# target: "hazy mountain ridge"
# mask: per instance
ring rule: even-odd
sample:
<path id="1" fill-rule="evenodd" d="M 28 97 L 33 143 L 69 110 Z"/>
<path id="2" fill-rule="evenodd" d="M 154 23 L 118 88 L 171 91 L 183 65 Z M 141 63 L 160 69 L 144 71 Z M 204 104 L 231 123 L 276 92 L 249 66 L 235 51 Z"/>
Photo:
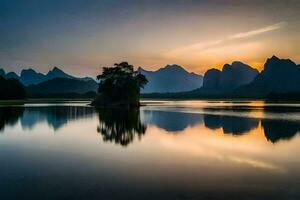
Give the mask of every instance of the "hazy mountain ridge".
<path id="1" fill-rule="evenodd" d="M 209 69 L 205 74 L 203 83 L 203 87 L 188 92 L 174 93 L 155 93 L 142 95 L 146 98 L 177 98 L 182 99 L 189 98 L 210 99 L 215 98 L 227 99 L 225 98 L 236 99 L 246 98 L 249 99 L 267 99 L 274 100 L 278 99 L 289 100 L 289 99 L 294 100 L 300 99 L 300 65 L 288 59 L 281 59 L 275 56 L 274 56 L 266 60 L 264 68 L 260 73 L 255 69 L 250 69 L 250 66 L 243 64 L 245 68 L 249 68 L 253 77 L 245 79 L 245 75 L 239 69 L 235 75 L 225 79 L 222 78 L 224 69 L 222 71 L 217 69 Z M 224 64 L 226 71 L 231 67 Z M 241 67 L 240 62 L 233 62 L 233 65 L 239 64 Z M 249 82 L 251 78 L 254 79 L 250 82 Z M 235 80 L 232 83 L 231 80 Z"/>
<path id="2" fill-rule="evenodd" d="M 37 72 L 32 69 L 23 69 L 21 72 L 19 80 L 25 85 L 37 84 L 43 82 L 47 80 L 47 78 L 44 74 Z"/>
<path id="3" fill-rule="evenodd" d="M 78 78 L 68 74 L 56 67 L 51 70 L 45 74 L 37 72 L 32 69 L 23 69 L 19 77 L 15 72 L 10 72 L 6 74 L 4 70 L 0 70 L 0 75 L 4 76 L 6 79 L 13 78 L 17 79 L 21 82 L 27 87 L 27 91 L 30 95 L 40 93 L 40 94 L 53 93 L 61 93 L 65 92 L 68 93 L 70 92 L 83 93 L 97 90 L 97 82 L 92 79 L 88 77 L 84 78 Z M 145 88 L 142 92 L 167 92 L 190 91 L 197 88 L 202 86 L 203 77 L 200 75 L 194 73 L 190 73 L 180 66 L 176 65 L 168 65 L 156 71 L 148 71 L 141 68 L 138 69 L 139 72 L 145 74 L 149 81 L 149 82 Z M 75 84 L 72 86 L 68 86 L 67 89 L 59 84 Z M 60 83 L 51 80 L 59 78 Z M 68 79 L 79 80 L 75 81 L 61 80 L 63 79 Z M 89 84 L 79 82 L 77 81 L 87 81 Z M 91 86 L 87 89 L 86 85 Z M 81 90 L 79 88 L 81 84 Z M 65 90 L 61 89 L 65 88 Z"/>
<path id="4" fill-rule="evenodd" d="M 272 93 L 283 93 L 300 92 L 300 66 L 295 63 L 289 59 L 281 59 L 275 56 L 268 59 L 267 60 L 262 71 L 251 83 L 240 88 L 235 92 L 244 94 L 248 93 L 252 95 L 260 95 L 258 96 L 266 95 Z"/>
<path id="5" fill-rule="evenodd" d="M 189 91 L 202 87 L 203 77 L 204 76 L 193 73 L 191 73 L 187 72 L 184 68 L 178 65 L 168 65 L 155 71 L 149 71 L 144 69 L 140 67 L 138 70 L 141 74 L 145 75 L 149 82 L 148 83 L 142 91 L 142 93 L 165 92 L 180 92 Z"/>
<path id="6" fill-rule="evenodd" d="M 59 78 L 70 78 L 75 79 L 73 78 L 77 79 L 75 77 L 65 73 L 65 72 L 56 67 L 55 67 L 47 73 L 46 76 L 50 81 L 50 79 Z"/>
<path id="7" fill-rule="evenodd" d="M 93 80 L 93 79 L 89 77 L 85 77 L 81 78 L 70 75 L 66 73 L 57 67 L 55 67 L 51 70 L 49 70 L 49 72 L 45 74 L 38 72 L 30 68 L 28 69 L 23 69 L 20 74 L 20 76 L 18 75 L 14 72 L 8 72 L 7 75 L 3 69 L 0 69 L 0 75 L 7 79 L 11 79 L 12 78 L 17 79 L 23 84 L 26 86 L 34 84 L 38 84 L 55 78 L 64 78 L 80 80 L 86 81 Z"/>
<path id="8" fill-rule="evenodd" d="M 273 55 L 271 58 L 267 59 L 263 69 L 260 73 L 252 67 L 241 62 L 235 61 L 231 65 L 225 64 L 221 70 L 215 69 L 210 69 L 205 73 L 204 78 L 200 75 L 188 72 L 178 65 L 169 65 L 156 71 L 149 71 L 139 67 L 138 71 L 146 76 L 149 82 L 142 91 L 143 94 L 156 93 L 156 94 L 143 96 L 150 98 L 162 97 L 167 98 L 250 98 L 265 98 L 271 95 L 275 98 L 286 95 L 290 98 L 290 96 L 300 96 L 300 66 L 289 59 L 281 59 Z M 41 82 L 34 85 L 27 85 L 27 90 L 30 94 L 45 93 L 85 93 L 91 91 L 96 92 L 98 87 L 97 82 L 90 78 L 77 78 L 66 73 L 56 67 L 46 74 L 38 73 L 31 69 L 23 70 L 20 77 L 16 74 L 12 72 L 6 74 L 4 70 L 0 69 L 0 76 L 22 80 L 26 83 L 33 82 Z"/>
<path id="9" fill-rule="evenodd" d="M 225 64 L 222 69 L 222 70 L 215 69 L 211 69 L 206 72 L 204 76 L 203 85 L 202 89 L 210 93 L 221 93 L 228 92 L 240 87 L 240 86 L 248 84 L 253 81 L 255 77 L 259 74 L 258 70 L 253 68 L 250 66 L 238 61 L 236 61 L 231 64 Z"/>
<path id="10" fill-rule="evenodd" d="M 76 79 L 64 78 L 53 78 L 55 79 L 48 80 L 39 84 L 33 85 L 31 85 L 26 88 L 28 96 L 39 96 L 55 94 L 63 94 L 72 93 L 83 94 L 89 92 L 96 92 L 98 88 L 98 84 L 96 81 L 92 80 L 85 81 Z"/>

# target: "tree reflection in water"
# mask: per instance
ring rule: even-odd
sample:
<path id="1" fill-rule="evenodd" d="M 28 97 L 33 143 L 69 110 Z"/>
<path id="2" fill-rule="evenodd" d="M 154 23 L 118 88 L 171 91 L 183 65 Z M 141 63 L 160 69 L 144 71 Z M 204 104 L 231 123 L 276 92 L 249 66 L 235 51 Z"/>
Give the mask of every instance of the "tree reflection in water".
<path id="1" fill-rule="evenodd" d="M 12 125 L 16 124 L 19 118 L 19 117 L 23 115 L 24 109 L 23 107 L 0 107 L 0 131 L 3 131 L 6 125 Z"/>
<path id="2" fill-rule="evenodd" d="M 209 114 L 197 113 L 191 113 L 168 111 L 158 111 L 156 110 L 148 111 L 143 110 L 143 122 L 141 122 L 140 113 L 140 109 L 98 109 L 96 113 L 99 117 L 99 124 L 97 131 L 101 134 L 103 141 L 112 142 L 124 146 L 128 146 L 136 138 L 140 138 L 145 134 L 146 128 L 146 124 L 153 125 L 162 129 L 169 133 L 182 133 L 188 127 L 192 127 L 196 125 L 203 125 L 211 130 L 222 129 L 223 134 L 230 134 L 237 136 L 250 133 L 251 130 L 257 129 L 260 124 L 262 129 L 258 130 L 262 132 L 268 141 L 275 143 L 284 140 L 289 140 L 300 133 L 300 112 L 296 110 L 291 114 L 295 117 L 291 119 L 275 118 L 278 114 L 289 115 L 292 111 L 281 108 L 275 110 L 270 108 L 263 114 L 272 116 L 272 118 L 252 118 L 250 112 L 243 111 L 244 116 L 238 116 L 238 110 L 234 111 L 235 116 L 230 116 L 227 112 L 214 114 L 211 110 Z M 91 118 L 95 113 L 95 109 L 91 107 L 79 106 L 50 106 L 42 107 L 2 106 L 0 109 L 0 133 L 4 132 L 6 126 L 14 127 L 19 119 L 22 129 L 30 131 L 34 129 L 36 124 L 46 123 L 56 131 L 71 121 L 75 121 L 81 119 Z"/>
<path id="3" fill-rule="evenodd" d="M 122 146 L 126 146 L 132 142 L 137 136 L 139 140 L 144 135 L 146 130 L 146 126 L 141 122 L 139 109 L 107 109 L 104 108 L 100 109 L 96 109 L 99 117 L 99 125 L 96 130 L 102 135 L 103 141 L 113 142 Z"/>

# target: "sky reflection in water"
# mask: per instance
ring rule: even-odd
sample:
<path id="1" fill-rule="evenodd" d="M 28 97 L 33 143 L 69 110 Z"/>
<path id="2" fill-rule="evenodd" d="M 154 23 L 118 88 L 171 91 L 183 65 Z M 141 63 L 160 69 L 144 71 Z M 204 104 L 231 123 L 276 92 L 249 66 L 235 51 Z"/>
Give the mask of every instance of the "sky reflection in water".
<path id="1" fill-rule="evenodd" d="M 126 198 L 197 199 L 227 199 L 234 198 L 245 199 L 249 198 L 298 199 L 300 195 L 299 175 L 300 159 L 297 155 L 299 151 L 300 110 L 297 104 L 289 105 L 266 104 L 262 102 L 217 103 L 195 101 L 191 102 L 149 102 L 138 111 L 96 110 L 83 104 L 76 105 L 36 106 L 0 107 L 0 158 L 3 163 L 0 167 L 0 196 L 7 198 L 75 198 L 86 197 L 90 199 L 102 197 L 107 199 Z"/>

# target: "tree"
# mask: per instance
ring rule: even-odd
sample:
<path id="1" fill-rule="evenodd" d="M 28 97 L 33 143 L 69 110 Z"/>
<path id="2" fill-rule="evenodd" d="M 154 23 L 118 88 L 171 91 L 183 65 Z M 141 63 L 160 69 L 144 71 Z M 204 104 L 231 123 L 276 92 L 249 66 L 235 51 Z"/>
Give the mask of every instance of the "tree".
<path id="1" fill-rule="evenodd" d="M 17 99 L 24 99 L 26 95 L 25 89 L 24 85 L 20 83 L 17 79 L 9 79 L 7 80 L 1 76 L 0 77 L 0 99 L 8 100 Z"/>
<path id="2" fill-rule="evenodd" d="M 121 62 L 123 63 L 116 64 L 112 67 L 104 67 L 102 74 L 97 76 L 97 79 L 100 81 L 98 90 L 99 94 L 98 96 L 92 104 L 96 106 L 124 106 L 133 107 L 139 105 L 140 93 L 140 88 L 143 88 L 148 82 L 145 76 L 134 70 L 134 67 L 126 62 Z"/>

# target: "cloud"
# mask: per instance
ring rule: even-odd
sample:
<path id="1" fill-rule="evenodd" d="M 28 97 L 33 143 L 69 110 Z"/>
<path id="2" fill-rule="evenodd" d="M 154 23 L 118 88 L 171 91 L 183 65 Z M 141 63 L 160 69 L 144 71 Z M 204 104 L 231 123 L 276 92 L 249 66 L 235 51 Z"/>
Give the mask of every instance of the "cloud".
<path id="1" fill-rule="evenodd" d="M 282 22 L 275 24 L 262 28 L 255 30 L 254 30 L 247 32 L 239 33 L 234 35 L 228 38 L 232 39 L 236 39 L 245 38 L 261 34 L 272 31 L 279 29 L 280 29 L 286 26 L 287 23 L 285 22 Z"/>
<path id="2" fill-rule="evenodd" d="M 250 158 L 245 158 L 232 156 L 228 158 L 230 159 L 228 160 L 242 164 L 248 165 L 254 167 L 254 168 L 258 168 L 266 170 L 271 170 L 275 172 L 281 173 L 285 173 L 286 171 L 283 167 L 270 163 L 264 161 L 252 159 Z"/>
<path id="3" fill-rule="evenodd" d="M 262 34 L 280 29 L 286 26 L 287 22 L 282 22 L 278 23 L 251 31 L 239 33 L 226 37 L 222 39 L 215 40 L 204 42 L 197 43 L 180 47 L 174 49 L 170 51 L 165 54 L 167 57 L 175 57 L 187 55 L 191 55 L 196 54 L 194 53 L 200 54 L 204 51 L 210 50 L 218 47 L 222 48 L 227 45 L 237 40 L 239 40 L 255 36 Z"/>

